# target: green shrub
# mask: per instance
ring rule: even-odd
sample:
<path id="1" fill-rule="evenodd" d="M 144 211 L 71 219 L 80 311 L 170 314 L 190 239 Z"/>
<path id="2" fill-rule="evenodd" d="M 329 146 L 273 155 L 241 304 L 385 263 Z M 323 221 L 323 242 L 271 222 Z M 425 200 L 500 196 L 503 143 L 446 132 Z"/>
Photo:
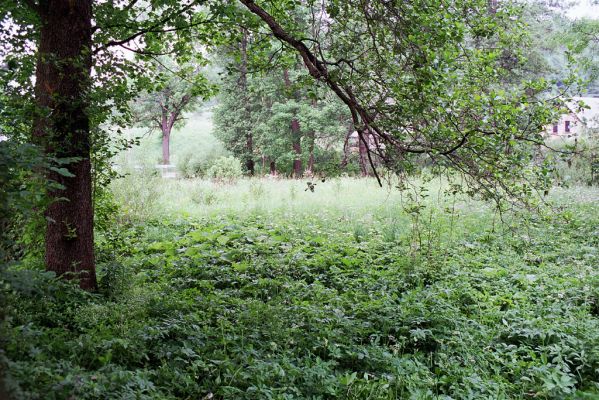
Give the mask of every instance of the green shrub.
<path id="1" fill-rule="evenodd" d="M 116 203 L 120 205 L 121 217 L 124 221 L 143 221 L 161 213 L 158 204 L 158 197 L 162 183 L 162 178 L 158 176 L 158 172 L 150 166 L 143 166 L 138 169 L 125 172 L 124 176 L 114 181 L 111 186 L 112 191 Z"/>
<path id="2" fill-rule="evenodd" d="M 550 154 L 554 172 L 558 185 L 565 186 L 576 184 L 594 185 L 599 183 L 599 138 L 588 134 L 577 138 L 558 138 L 554 139 L 548 143 L 551 148 L 557 150 L 564 152 L 560 154 Z"/>
<path id="3" fill-rule="evenodd" d="M 218 159 L 223 157 L 229 154 L 221 147 L 210 147 L 210 151 L 202 150 L 191 150 L 184 153 L 178 159 L 176 163 L 177 168 L 183 177 L 188 178 L 201 177 L 206 176 L 209 169 Z"/>
<path id="4" fill-rule="evenodd" d="M 191 199 L 193 203 L 201 205 L 206 205 L 208 206 L 214 204 L 218 199 L 217 193 L 209 188 L 201 187 L 197 187 L 192 190 L 191 195 Z"/>
<path id="5" fill-rule="evenodd" d="M 233 156 L 227 157 L 221 157 L 215 161 L 213 165 L 208 169 L 207 174 L 208 177 L 218 181 L 225 182 L 232 182 L 241 177 L 242 175 L 242 169 L 241 162 Z"/>

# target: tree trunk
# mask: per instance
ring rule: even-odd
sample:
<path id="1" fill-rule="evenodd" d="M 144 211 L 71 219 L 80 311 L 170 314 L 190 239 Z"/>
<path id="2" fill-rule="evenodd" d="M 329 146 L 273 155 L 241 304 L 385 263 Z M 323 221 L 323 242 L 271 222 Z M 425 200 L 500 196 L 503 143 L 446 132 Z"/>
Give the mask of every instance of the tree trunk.
<path id="1" fill-rule="evenodd" d="M 342 160 L 340 164 L 340 167 L 344 169 L 347 166 L 349 157 L 350 148 L 349 144 L 349 140 L 354 130 L 354 126 L 352 122 L 349 126 L 347 133 L 344 140 L 343 149 L 343 156 Z"/>
<path id="2" fill-rule="evenodd" d="M 368 155 L 367 153 L 368 151 L 366 143 L 363 141 L 367 140 L 368 136 L 364 135 L 363 140 L 361 139 L 363 138 L 358 137 L 359 156 L 359 160 L 361 175 L 363 176 L 367 176 L 369 175 L 368 164 Z"/>
<path id="3" fill-rule="evenodd" d="M 301 178 L 302 174 L 302 163 L 301 156 L 302 152 L 300 139 L 301 141 L 300 128 L 299 122 L 295 117 L 291 123 L 291 128 L 293 139 L 293 143 L 292 145 L 295 156 L 293 163 L 293 174 L 294 178 Z"/>
<path id="4" fill-rule="evenodd" d="M 162 165 L 170 165 L 170 137 L 173 123 L 176 117 L 174 114 L 172 117 L 172 121 L 169 121 L 167 110 L 163 107 L 162 114 L 161 126 L 162 138 Z"/>
<path id="5" fill-rule="evenodd" d="M 293 163 L 293 178 L 300 178 L 302 175 L 301 145 L 301 135 L 300 124 L 298 119 L 294 117 L 291 122 L 292 146 L 295 156 Z M 286 68 L 284 71 L 284 79 L 285 85 L 289 90 L 291 87 L 291 83 L 289 77 L 289 73 Z"/>
<path id="6" fill-rule="evenodd" d="M 250 176 L 254 176 L 255 174 L 255 164 L 254 160 L 250 157 L 248 157 L 248 158 L 246 161 L 246 168 Z"/>
<path id="7" fill-rule="evenodd" d="M 246 123 L 249 122 L 250 117 L 249 102 L 247 90 L 247 55 L 248 31 L 246 27 L 242 28 L 242 37 L 240 49 L 241 53 L 240 79 L 240 83 L 244 107 L 244 118 Z M 255 163 L 253 157 L 253 135 L 252 130 L 247 126 L 245 130 L 246 144 L 246 168 L 250 176 L 254 176 L 255 172 Z"/>
<path id="8" fill-rule="evenodd" d="M 39 14 L 41 25 L 36 72 L 35 92 L 37 109 L 34 125 L 34 139 L 43 145 L 47 154 L 62 158 L 76 158 L 66 166 L 73 176 L 67 176 L 56 171 L 49 171 L 48 178 L 62 184 L 63 190 L 50 190 L 49 195 L 52 200 L 46 211 L 47 224 L 45 240 L 45 268 L 67 279 L 78 278 L 83 289 L 94 290 L 97 286 L 96 281 L 93 246 L 93 217 L 90 151 L 90 127 L 87 92 L 90 85 L 92 0 L 47 0 L 39 3 Z"/>
<path id="9" fill-rule="evenodd" d="M 165 165 L 170 165 L 170 131 L 163 131 L 162 134 L 162 163 Z"/>

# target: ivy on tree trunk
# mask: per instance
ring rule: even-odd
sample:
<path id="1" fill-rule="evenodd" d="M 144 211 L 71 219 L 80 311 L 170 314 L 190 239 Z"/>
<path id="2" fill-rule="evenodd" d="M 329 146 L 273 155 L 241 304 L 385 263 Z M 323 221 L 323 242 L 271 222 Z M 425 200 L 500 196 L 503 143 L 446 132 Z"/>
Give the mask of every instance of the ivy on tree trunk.
<path id="1" fill-rule="evenodd" d="M 91 68 L 92 0 L 50 0 L 40 3 L 38 10 L 41 23 L 35 86 L 37 113 L 34 124 L 34 137 L 44 148 L 47 155 L 70 161 L 66 168 L 53 168 L 48 173 L 48 178 L 63 187 L 50 190 L 51 203 L 45 213 L 47 221 L 45 237 L 45 259 L 46 269 L 66 278 L 78 278 L 83 289 L 93 290 L 97 287 L 95 271 L 93 244 L 93 218 L 90 149 L 90 123 L 88 105 L 88 94 Z"/>

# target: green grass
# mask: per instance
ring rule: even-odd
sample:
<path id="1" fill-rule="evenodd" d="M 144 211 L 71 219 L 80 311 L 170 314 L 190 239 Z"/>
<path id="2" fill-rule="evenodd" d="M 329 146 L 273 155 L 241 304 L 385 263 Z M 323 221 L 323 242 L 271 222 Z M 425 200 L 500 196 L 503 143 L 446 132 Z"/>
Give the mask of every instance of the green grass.
<path id="1" fill-rule="evenodd" d="M 302 214 L 323 212 L 349 216 L 364 215 L 397 214 L 408 201 L 405 194 L 401 193 L 392 186 L 380 187 L 374 179 L 354 178 L 350 177 L 328 178 L 325 182 L 317 181 L 314 192 L 307 190 L 307 182 L 315 180 L 309 178 L 297 180 L 266 178 L 251 178 L 241 179 L 231 184 L 221 183 L 204 179 L 189 179 L 165 180 L 147 175 L 142 178 L 135 174 L 115 183 L 115 192 L 120 202 L 134 199 L 134 195 L 142 186 L 151 191 L 155 207 L 166 217 L 195 217 L 212 216 L 225 214 L 268 213 L 276 212 L 281 213 Z M 428 204 L 435 203 L 440 209 L 446 200 L 443 196 L 444 185 L 434 181 L 426 185 L 430 195 L 426 202 Z M 478 203 L 469 202 L 464 207 L 488 208 Z"/>
<path id="2" fill-rule="evenodd" d="M 18 288 L 12 296 L 11 327 L 6 336 L 10 372 L 26 398 L 63 399 L 213 399 L 599 399 L 599 217 L 597 188 L 581 187 L 557 190 L 550 196 L 559 205 L 546 214 L 521 214 L 501 224 L 489 205 L 444 197 L 437 183 L 432 182 L 419 212 L 395 190 L 379 189 L 373 180 L 342 178 L 318 183 L 315 193 L 304 191 L 305 181 L 242 180 L 230 186 L 198 180 L 167 180 L 131 177 L 115 186 L 115 194 L 129 214 L 97 238 L 102 294 L 90 295 L 39 274 L 32 274 L 31 288 Z"/>

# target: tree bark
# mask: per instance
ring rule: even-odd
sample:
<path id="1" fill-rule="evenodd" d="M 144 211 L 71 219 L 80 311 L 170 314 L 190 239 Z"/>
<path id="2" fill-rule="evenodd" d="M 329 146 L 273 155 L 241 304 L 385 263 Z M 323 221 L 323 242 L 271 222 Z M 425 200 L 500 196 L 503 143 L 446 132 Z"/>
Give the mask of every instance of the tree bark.
<path id="1" fill-rule="evenodd" d="M 39 3 L 38 9 L 41 25 L 36 72 L 35 92 L 37 109 L 33 128 L 34 139 L 44 147 L 47 154 L 60 158 L 72 158 L 76 160 L 66 165 L 72 176 L 67 176 L 59 171 L 53 170 L 48 172 L 48 178 L 62 185 L 62 190 L 54 189 L 49 192 L 51 203 L 46 210 L 45 259 L 46 269 L 67 279 L 78 278 L 82 289 L 95 290 L 97 286 L 96 280 L 93 245 L 93 217 L 90 151 L 90 122 L 88 113 L 91 64 L 91 40 L 92 0 L 47 0 Z"/>
<path id="2" fill-rule="evenodd" d="M 166 106 L 162 106 L 162 113 L 160 127 L 162 135 L 162 165 L 170 165 L 170 139 L 173 126 L 176 121 L 179 117 L 180 112 L 177 106 L 175 109 L 176 110 L 169 112 Z"/>
<path id="3" fill-rule="evenodd" d="M 162 134 L 162 161 L 163 165 L 170 165 L 170 131 L 163 131 Z"/>

